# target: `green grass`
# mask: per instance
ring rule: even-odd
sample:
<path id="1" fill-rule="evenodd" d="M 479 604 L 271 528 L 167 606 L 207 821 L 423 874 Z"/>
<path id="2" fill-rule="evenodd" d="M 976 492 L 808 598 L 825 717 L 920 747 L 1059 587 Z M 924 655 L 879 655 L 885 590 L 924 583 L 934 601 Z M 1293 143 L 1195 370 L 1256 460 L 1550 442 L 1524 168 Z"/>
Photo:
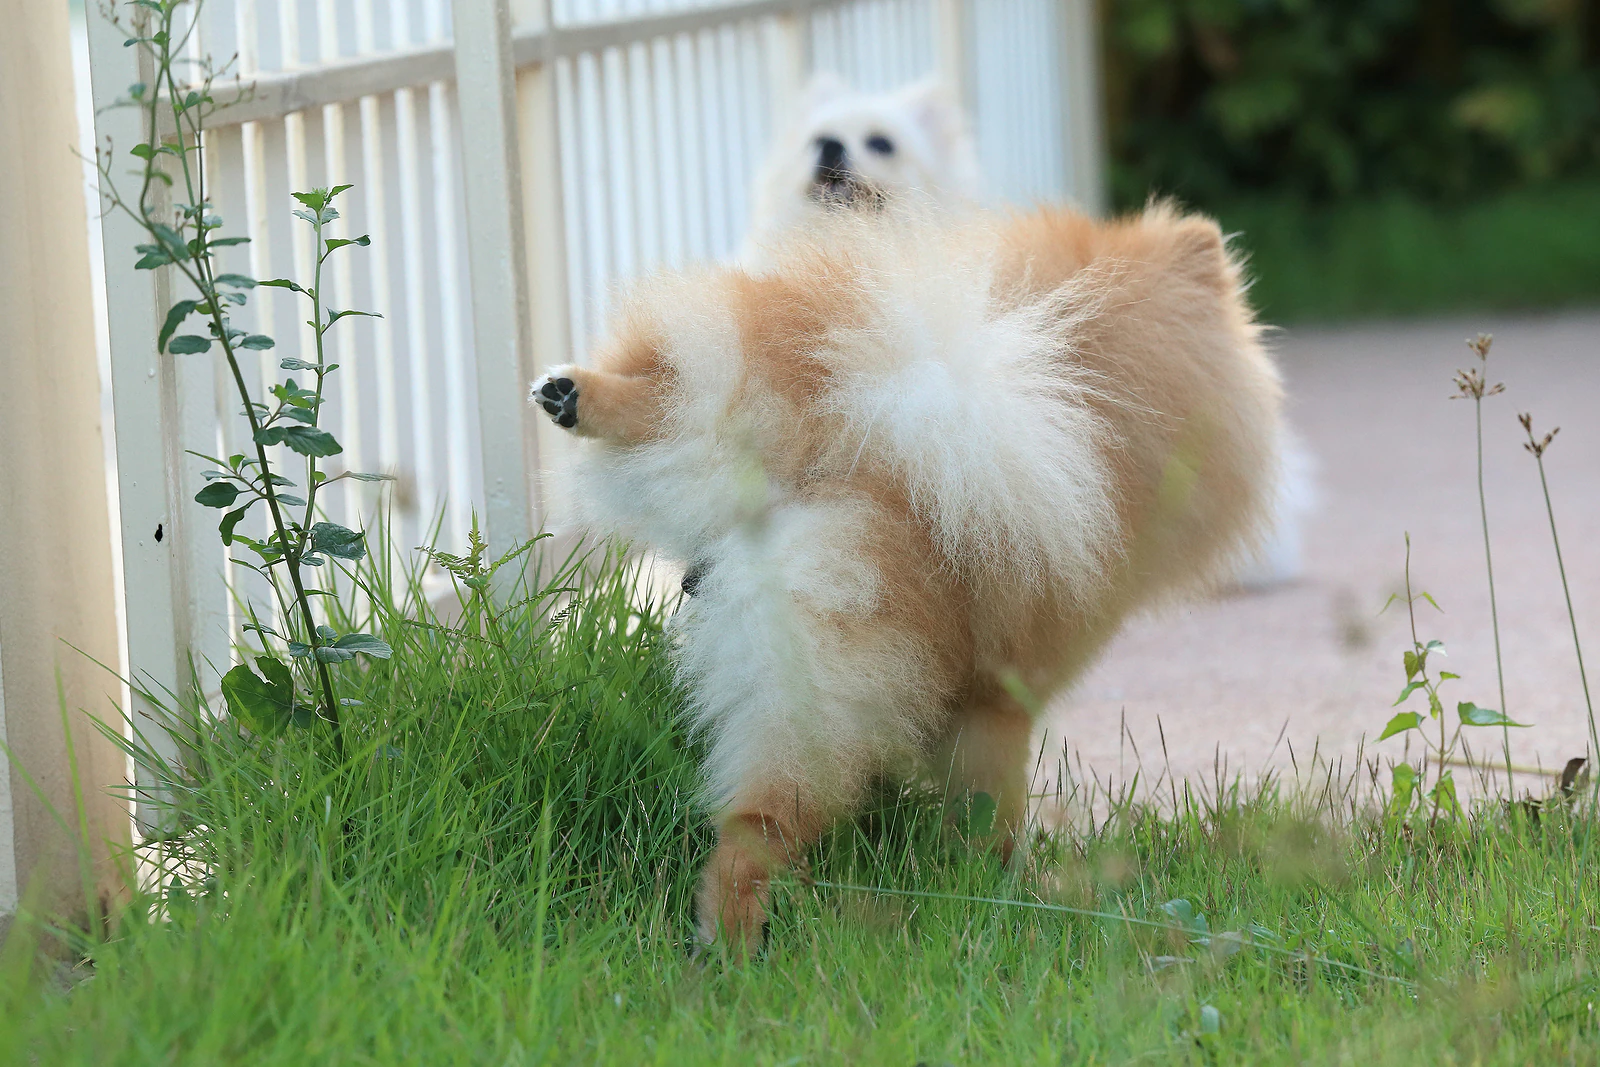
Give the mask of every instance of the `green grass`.
<path id="1" fill-rule="evenodd" d="M 349 761 L 336 765 L 327 736 L 305 730 L 258 742 L 222 725 L 197 739 L 175 803 L 184 846 L 167 844 L 161 888 L 139 896 L 106 940 L 74 940 L 93 977 L 72 986 L 33 952 L 38 925 L 19 922 L 0 960 L 0 1062 L 78 1064 L 960 1063 L 1035 1064 L 1129 1062 L 1589 1063 L 1600 1060 L 1595 954 L 1600 948 L 1594 821 L 1557 811 L 1536 827 L 1488 810 L 1470 826 L 1387 825 L 1370 815 L 1353 782 L 1293 796 L 1274 787 L 1175 796 L 1163 812 L 1125 797 L 1100 800 L 1101 821 L 1036 845 L 1018 873 L 966 848 L 925 792 L 887 785 L 865 816 L 832 832 L 814 855 L 810 879 L 779 886 L 766 957 L 744 965 L 688 951 L 690 887 L 711 838 L 694 798 L 698 749 L 679 724 L 660 605 L 636 603 L 626 571 L 609 562 L 587 576 L 570 600 L 549 588 L 488 626 L 471 611 L 454 632 L 383 609 L 371 624 L 397 651 L 351 684 L 363 702 L 346 721 Z"/>
<path id="2" fill-rule="evenodd" d="M 1284 199 L 1263 198 L 1216 205 L 1214 212 L 1249 255 L 1253 298 L 1266 321 L 1284 324 L 1427 314 L 1469 309 L 1475 312 L 1538 309 L 1600 303 L 1600 183 L 1588 181 L 1512 191 L 1465 204 L 1436 205 L 1403 198 L 1312 207 Z"/>

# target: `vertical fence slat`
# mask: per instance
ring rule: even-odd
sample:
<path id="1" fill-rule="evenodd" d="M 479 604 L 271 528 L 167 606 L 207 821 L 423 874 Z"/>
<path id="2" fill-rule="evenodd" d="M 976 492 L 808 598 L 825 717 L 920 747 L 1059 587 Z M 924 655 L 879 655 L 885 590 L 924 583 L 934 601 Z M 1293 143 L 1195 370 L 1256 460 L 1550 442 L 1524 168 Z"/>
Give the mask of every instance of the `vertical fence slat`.
<path id="1" fill-rule="evenodd" d="M 1094 0 L 1063 0 L 1058 13 L 1062 36 L 1060 64 L 1065 125 L 1063 152 L 1068 170 L 1067 191 L 1087 212 L 1104 215 L 1110 208 L 1106 179 L 1102 92 L 1099 64 L 1098 23 Z"/>
<path id="2" fill-rule="evenodd" d="M 486 520 L 489 533 L 503 549 L 532 535 L 538 496 L 531 477 L 537 466 L 536 447 L 525 394 L 531 375 L 527 360 L 530 350 L 520 162 L 517 142 L 510 14 L 507 0 L 454 0 L 454 34 L 475 345 Z"/>
<path id="3" fill-rule="evenodd" d="M 101 221 L 106 259 L 107 312 L 113 327 L 110 338 L 124 580 L 130 673 L 140 687 L 187 697 L 193 670 L 208 684 L 215 676 L 206 663 L 225 667 L 228 661 L 228 602 L 221 550 L 192 497 L 205 464 L 184 454 L 185 447 L 209 448 L 216 442 L 217 420 L 213 365 L 199 358 L 181 362 L 157 352 L 155 342 L 172 291 L 163 272 L 134 271 L 132 246 L 147 239 L 137 224 L 120 212 L 106 212 Z M 97 144 L 113 152 L 113 174 L 126 184 L 130 148 L 144 138 L 143 111 L 110 106 L 134 83 L 154 80 L 142 50 L 123 47 L 124 34 L 93 12 L 88 21 Z M 135 692 L 125 712 L 148 745 L 170 759 L 178 755 L 159 710 Z M 135 768 L 141 799 L 135 811 L 143 827 L 156 828 L 161 816 L 147 771 Z M 124 196 L 137 196 L 137 188 L 124 187 Z"/>

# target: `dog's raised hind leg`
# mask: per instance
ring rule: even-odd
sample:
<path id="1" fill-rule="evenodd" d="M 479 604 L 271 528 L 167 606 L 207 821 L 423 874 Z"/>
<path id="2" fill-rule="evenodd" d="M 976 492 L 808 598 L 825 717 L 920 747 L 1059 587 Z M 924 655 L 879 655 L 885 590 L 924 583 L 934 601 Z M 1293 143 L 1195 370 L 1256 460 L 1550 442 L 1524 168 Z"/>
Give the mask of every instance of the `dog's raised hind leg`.
<path id="1" fill-rule="evenodd" d="M 597 438 L 619 444 L 637 443 L 649 437 L 659 422 L 662 383 L 656 375 L 628 375 L 571 365 L 556 366 L 532 384 L 529 401 L 542 408 L 557 425 L 581 436 Z"/>

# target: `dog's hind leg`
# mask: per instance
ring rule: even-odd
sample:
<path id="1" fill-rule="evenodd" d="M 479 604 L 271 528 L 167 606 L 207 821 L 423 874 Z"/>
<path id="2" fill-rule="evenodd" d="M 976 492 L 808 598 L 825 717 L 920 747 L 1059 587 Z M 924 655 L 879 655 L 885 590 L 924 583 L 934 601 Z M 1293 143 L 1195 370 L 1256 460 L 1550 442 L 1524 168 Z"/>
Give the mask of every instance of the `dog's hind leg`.
<path id="1" fill-rule="evenodd" d="M 1008 862 L 1023 827 L 1028 811 L 1028 760 L 1033 720 L 1017 702 L 997 687 L 982 691 L 952 717 L 937 754 L 933 772 L 943 775 L 947 798 L 953 813 L 969 806 L 974 814 L 988 806 L 978 802 L 980 793 L 992 799 L 994 816 L 988 835 Z"/>
<path id="2" fill-rule="evenodd" d="M 530 402 L 542 408 L 557 425 L 581 436 L 593 437 L 619 444 L 633 444 L 648 438 L 659 424 L 662 384 L 660 377 L 654 374 L 631 375 L 570 365 L 555 367 L 531 385 Z"/>

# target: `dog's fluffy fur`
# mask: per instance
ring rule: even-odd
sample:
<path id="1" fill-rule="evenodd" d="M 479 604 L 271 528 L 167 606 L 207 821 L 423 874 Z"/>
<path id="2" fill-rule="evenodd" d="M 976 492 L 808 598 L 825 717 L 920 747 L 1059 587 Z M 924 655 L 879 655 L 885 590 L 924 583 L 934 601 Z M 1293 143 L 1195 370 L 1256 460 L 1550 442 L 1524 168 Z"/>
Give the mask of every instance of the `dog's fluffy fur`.
<path id="1" fill-rule="evenodd" d="M 847 213 L 786 237 L 759 272 L 725 268 L 654 279 L 635 294 L 593 368 L 559 367 L 534 385 L 534 399 L 587 444 L 573 472 L 589 522 L 686 561 L 698 579 L 677 618 L 677 664 L 712 746 L 707 780 L 721 834 L 697 899 L 702 937 L 725 934 L 737 949 L 760 935 L 771 872 L 795 860 L 832 820 L 850 811 L 873 776 L 925 767 L 934 779 L 997 799 L 996 835 L 1006 853 L 1025 815 L 1030 716 L 1017 685 L 1041 702 L 1073 682 L 1134 609 L 1211 586 L 1252 548 L 1271 505 L 1280 434 L 1280 387 L 1216 224 L 1157 205 L 1135 217 L 1104 224 L 1063 209 L 961 222 Z"/>

